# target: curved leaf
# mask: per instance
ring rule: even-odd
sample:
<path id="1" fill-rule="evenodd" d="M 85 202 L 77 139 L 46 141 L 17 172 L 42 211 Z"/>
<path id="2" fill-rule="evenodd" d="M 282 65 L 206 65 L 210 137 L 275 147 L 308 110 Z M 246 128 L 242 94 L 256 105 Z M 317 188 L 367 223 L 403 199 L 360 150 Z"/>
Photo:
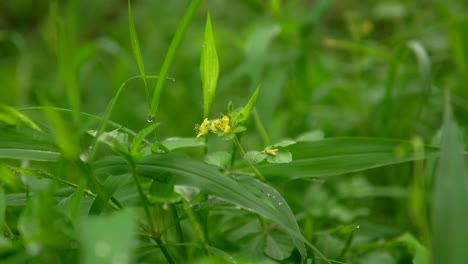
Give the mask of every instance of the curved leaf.
<path id="1" fill-rule="evenodd" d="M 199 161 L 190 159 L 176 154 L 168 153 L 170 154 L 156 154 L 144 157 L 137 163 L 137 173 L 141 176 L 156 179 L 163 173 L 170 172 L 173 176 L 174 184 L 195 187 L 209 194 L 231 203 L 238 205 L 248 210 L 259 214 L 275 222 L 291 235 L 297 241 L 298 238 L 303 239 L 293 214 L 290 210 L 280 210 L 286 206 L 280 206 L 272 203 L 266 192 L 259 191 L 253 192 L 233 179 L 223 174 L 214 167 Z M 128 172 L 128 166 L 122 158 L 118 157 L 108 157 L 94 163 L 95 173 L 102 174 L 120 175 Z M 302 241 L 295 244 L 305 258 L 305 247 Z M 275 193 L 275 197 L 280 198 L 279 193 Z"/>

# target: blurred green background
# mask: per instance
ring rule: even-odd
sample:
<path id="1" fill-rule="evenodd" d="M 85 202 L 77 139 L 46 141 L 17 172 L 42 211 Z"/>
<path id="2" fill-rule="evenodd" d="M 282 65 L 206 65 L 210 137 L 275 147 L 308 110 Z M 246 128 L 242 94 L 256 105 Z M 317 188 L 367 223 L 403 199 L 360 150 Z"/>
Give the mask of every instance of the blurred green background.
<path id="1" fill-rule="evenodd" d="M 190 25 L 169 72 L 170 78 L 164 87 L 156 121 L 161 123 L 157 130 L 160 137 L 195 137 L 194 125 L 202 121 L 203 109 L 202 88 L 199 65 L 206 15 L 210 11 L 220 65 L 220 74 L 212 119 L 226 112 L 229 100 L 237 106 L 244 105 L 256 87 L 261 84 L 261 91 L 255 108 L 272 143 L 313 130 L 322 130 L 325 136 L 380 137 L 409 140 L 417 138 L 428 144 L 437 144 L 443 114 L 445 90 L 449 92 L 456 120 L 467 143 L 468 132 L 468 2 L 452 0 L 399 1 L 317 0 L 208 0 L 202 2 Z M 70 80 L 81 89 L 80 108 L 82 112 L 102 116 L 109 102 L 125 80 L 139 74 L 130 45 L 126 0 L 80 0 L 58 1 L 60 21 L 54 21 L 49 0 L 0 0 L 0 103 L 20 108 L 43 105 L 70 108 L 65 87 Z M 409 221 L 411 176 L 422 176 L 415 162 L 353 173 L 344 177 L 332 177 L 315 181 L 292 181 L 275 186 L 287 199 L 297 217 L 304 235 L 359 221 L 362 226 L 357 244 L 391 239 L 409 231 L 422 241 L 416 221 Z M 185 0 L 135 0 L 131 3 L 146 73 L 152 75 L 158 75 L 174 33 L 189 3 Z M 111 119 L 137 132 L 146 126 L 149 110 L 142 80 L 132 80 L 117 103 Z M 60 72 L 56 34 L 56 22 L 64 23 L 68 36 L 67 60 L 72 70 L 68 79 Z M 261 138 L 252 121 L 242 140 L 247 150 L 264 148 Z M 320 249 L 334 250 L 331 239 L 325 232 L 315 241 Z M 411 260 L 409 256 L 390 245 L 388 249 L 401 264 Z M 157 81 L 151 79 L 148 86 L 153 89 Z M 28 116 L 34 119 L 37 112 L 27 111 Z M 375 263 L 376 257 L 369 257 L 368 263 Z M 428 166 L 427 175 L 432 175 L 432 168 Z M 430 177 L 425 184 L 430 187 Z"/>
<path id="2" fill-rule="evenodd" d="M 220 80 L 213 113 L 226 112 L 226 105 L 231 99 L 235 105 L 242 105 L 257 85 L 262 87 L 257 109 L 272 141 L 294 136 L 311 129 L 322 129 L 327 136 L 349 135 L 394 137 L 406 139 L 418 135 L 429 141 L 440 126 L 443 89 L 449 89 L 453 95 L 453 103 L 459 122 L 466 128 L 468 90 L 464 85 L 468 80 L 467 5 L 462 1 L 314 1 L 247 0 L 239 1 L 220 0 L 203 2 L 188 30 L 169 73 L 176 80 L 167 82 L 163 92 L 158 121 L 162 122 L 161 136 L 193 136 L 193 124 L 201 122 L 202 106 L 199 61 L 206 11 L 211 11 L 220 64 Z M 138 74 L 131 52 L 129 37 L 126 1 L 108 0 L 99 1 L 83 0 L 79 1 L 59 1 L 61 15 L 68 30 L 71 48 L 69 55 L 75 67 L 77 83 L 81 91 L 81 108 L 84 112 L 100 114 L 123 81 Z M 0 102 L 19 107 L 39 105 L 38 96 L 45 96 L 54 106 L 67 107 L 57 61 L 54 33 L 54 21 L 50 18 L 48 1 L 5 0 L 0 3 Z M 135 22 L 140 42 L 146 73 L 154 75 L 158 74 L 171 39 L 188 3 L 184 1 L 137 0 L 132 2 Z M 144 125 L 148 112 L 142 81 L 131 82 L 111 119 L 134 129 L 139 129 Z M 152 79 L 150 88 L 156 84 Z"/>

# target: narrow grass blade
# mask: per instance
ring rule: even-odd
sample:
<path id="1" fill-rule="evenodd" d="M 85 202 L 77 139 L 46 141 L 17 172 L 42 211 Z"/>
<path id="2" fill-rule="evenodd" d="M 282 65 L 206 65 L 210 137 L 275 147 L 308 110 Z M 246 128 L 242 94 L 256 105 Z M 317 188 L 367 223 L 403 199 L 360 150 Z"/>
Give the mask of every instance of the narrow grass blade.
<path id="1" fill-rule="evenodd" d="M 330 138 L 319 141 L 307 142 L 300 142 L 287 148 L 292 154 L 293 158 L 292 162 L 284 164 L 279 163 L 275 164 L 258 165 L 258 169 L 266 178 L 280 180 L 288 180 L 329 176 L 359 171 L 382 166 L 414 160 L 415 158 L 412 147 L 411 142 L 398 140 L 371 138 Z M 437 153 L 437 149 L 432 147 L 426 147 L 425 151 L 426 157 L 434 157 Z"/>
<path id="2" fill-rule="evenodd" d="M 69 12 L 69 17 L 67 25 L 69 28 L 62 22 L 62 19 L 59 14 L 58 0 L 51 1 L 50 10 L 50 14 L 55 26 L 57 38 L 57 50 L 59 67 L 63 85 L 64 85 L 69 106 L 73 111 L 73 117 L 75 121 L 78 121 L 80 108 L 80 92 L 77 81 L 77 71 L 75 65 L 74 49 L 73 45 L 74 33 L 73 27 L 75 23 L 73 23 L 73 12 Z M 72 5 L 73 1 L 69 3 Z M 68 9 L 72 11 L 72 8 Z"/>
<path id="3" fill-rule="evenodd" d="M 440 157 L 438 163 L 432 192 L 431 223 L 431 233 L 433 263 L 443 263 L 447 264 L 468 263 L 468 253 L 467 249 L 468 241 L 468 208 L 467 203 L 468 199 L 467 170 L 465 162 L 463 142 L 448 102 L 447 101 L 444 117 L 442 132 Z"/>
<path id="4" fill-rule="evenodd" d="M 200 67 L 201 77 L 203 84 L 204 110 L 204 117 L 209 118 L 210 116 L 214 98 L 215 96 L 217 83 L 219 72 L 219 65 L 215 42 L 213 34 L 211 20 L 209 12 L 206 21 L 205 31 L 200 63 Z"/>
<path id="5" fill-rule="evenodd" d="M 145 88 L 145 91 L 146 97 L 148 101 L 148 107 L 150 107 L 150 96 L 145 76 L 146 76 L 143 62 L 141 54 L 141 51 L 135 26 L 131 7 L 131 2 L 132 1 L 128 0 L 128 11 L 129 29 L 131 45 L 134 58 L 137 64 L 138 69 L 140 74 L 142 77 Z"/>
<path id="6" fill-rule="evenodd" d="M 164 61 L 160 72 L 158 81 L 152 98 L 150 111 L 151 119 L 155 119 L 154 118 L 157 112 L 161 93 L 167 77 L 168 71 L 173 60 L 176 52 L 189 25 L 196 11 L 202 0 L 192 0 L 183 17 L 178 27 L 170 45 Z"/>

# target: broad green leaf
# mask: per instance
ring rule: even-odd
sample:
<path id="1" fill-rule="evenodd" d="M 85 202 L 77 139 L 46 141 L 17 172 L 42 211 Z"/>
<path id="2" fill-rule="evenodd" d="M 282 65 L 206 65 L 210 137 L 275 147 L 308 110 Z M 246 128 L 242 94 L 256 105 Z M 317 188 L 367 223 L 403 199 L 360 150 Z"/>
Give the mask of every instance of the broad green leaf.
<path id="1" fill-rule="evenodd" d="M 164 173 L 158 176 L 158 179 L 153 180 L 149 190 L 148 200 L 151 202 L 163 202 L 172 203 L 180 200 L 181 198 L 179 194 L 174 191 L 174 176 L 169 173 Z"/>
<path id="2" fill-rule="evenodd" d="M 273 231 L 267 234 L 264 249 L 264 253 L 268 256 L 274 259 L 279 261 L 284 260 L 290 256 L 294 248 L 294 244 L 292 243 L 291 238 L 287 235 L 281 232 L 277 231 Z"/>
<path id="3" fill-rule="evenodd" d="M 227 169 L 228 168 L 232 158 L 232 154 L 227 152 L 209 152 L 205 157 L 205 162 L 208 164 L 216 166 L 223 169 Z"/>
<path id="4" fill-rule="evenodd" d="M 267 154 L 265 152 L 261 151 L 249 151 L 245 154 L 244 158 L 249 162 L 252 164 L 256 164 L 259 163 L 263 161 L 267 158 Z"/>
<path id="5" fill-rule="evenodd" d="M 367 138 L 330 138 L 319 141 L 309 142 L 300 142 L 285 149 L 292 153 L 293 161 L 286 164 L 264 164 L 258 166 L 259 171 L 266 177 L 271 179 L 274 178 L 285 180 L 330 176 L 359 171 L 377 167 L 409 161 L 413 160 L 414 158 L 411 142 L 391 139 Z M 425 148 L 426 158 L 437 156 L 437 148 L 430 147 Z"/>
<path id="6" fill-rule="evenodd" d="M 277 151 L 275 155 L 267 155 L 267 157 L 266 161 L 269 163 L 288 163 L 292 161 L 292 155 L 289 151 L 280 149 L 280 150 Z"/>
<path id="7" fill-rule="evenodd" d="M 468 251 L 466 245 L 468 245 L 468 207 L 466 201 L 468 201 L 467 170 L 465 162 L 463 142 L 459 131 L 448 102 L 447 101 L 442 129 L 441 148 L 440 157 L 437 166 L 436 173 L 433 185 L 431 201 L 431 234 L 433 263 L 444 263 L 448 264 L 463 263 L 468 263 Z"/>
<path id="8" fill-rule="evenodd" d="M 91 217 L 84 222 L 81 228 L 80 236 L 80 240 L 82 248 L 82 256 L 81 263 L 88 264 L 100 263 L 102 264 L 119 262 L 120 263 L 131 263 L 132 257 L 132 251 L 135 242 L 134 235 L 136 225 L 134 213 L 127 209 L 115 213 L 109 216 Z"/>
<path id="9" fill-rule="evenodd" d="M 20 129 L 1 127 L 0 132 L 0 158 L 25 160 L 48 161 L 56 161 L 61 155 L 51 138 L 44 134 L 30 129 Z"/>
<path id="10" fill-rule="evenodd" d="M 245 189 L 250 189 L 252 193 L 256 194 L 258 198 L 264 199 L 276 209 L 283 218 L 282 220 L 295 228 L 295 230 L 299 230 L 299 227 L 292 211 L 287 202 L 281 195 L 278 191 L 271 186 L 263 183 L 256 179 L 252 177 L 242 177 L 243 181 L 238 181 L 243 185 Z M 293 242 L 303 257 L 306 255 L 306 250 L 304 245 L 301 241 L 301 237 L 293 236 L 291 237 Z M 315 252 L 319 256 L 324 257 L 312 244 L 308 244 Z"/>
<path id="11" fill-rule="evenodd" d="M 285 216 L 284 204 L 277 205 L 272 205 L 266 193 L 261 198 L 250 192 L 243 186 L 231 178 L 221 173 L 214 167 L 199 161 L 190 159 L 177 155 L 169 153 L 170 154 L 157 154 L 144 157 L 137 163 L 137 172 L 139 176 L 157 179 L 159 174 L 168 172 L 174 175 L 174 184 L 195 187 L 207 193 L 261 215 L 275 222 L 291 235 L 297 239 L 303 239 L 298 227 L 291 212 Z M 98 174 L 106 173 L 112 175 L 118 175 L 128 173 L 128 167 L 126 163 L 122 158 L 116 157 L 108 157 L 94 163 L 95 171 Z M 304 245 L 302 241 L 297 245 L 305 258 Z"/>
<path id="12" fill-rule="evenodd" d="M 213 34 L 211 20 L 209 12 L 207 16 L 203 44 L 200 62 L 200 69 L 203 86 L 204 110 L 204 117 L 209 118 L 211 111 L 216 91 L 217 83 L 219 72 L 219 65 L 215 42 Z"/>

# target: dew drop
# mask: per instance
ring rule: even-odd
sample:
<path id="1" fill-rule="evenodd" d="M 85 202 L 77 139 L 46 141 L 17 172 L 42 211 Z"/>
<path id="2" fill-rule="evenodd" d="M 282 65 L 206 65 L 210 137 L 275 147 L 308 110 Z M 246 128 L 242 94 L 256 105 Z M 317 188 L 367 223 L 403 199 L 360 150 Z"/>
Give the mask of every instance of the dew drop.
<path id="1" fill-rule="evenodd" d="M 280 202 L 277 204 L 280 206 L 283 204 Z"/>
<path id="2" fill-rule="evenodd" d="M 154 121 L 154 117 L 152 115 L 148 115 L 147 118 L 147 122 L 149 123 L 153 123 Z"/>
<path id="3" fill-rule="evenodd" d="M 272 195 L 269 193 L 267 193 L 267 196 L 270 197 Z"/>

